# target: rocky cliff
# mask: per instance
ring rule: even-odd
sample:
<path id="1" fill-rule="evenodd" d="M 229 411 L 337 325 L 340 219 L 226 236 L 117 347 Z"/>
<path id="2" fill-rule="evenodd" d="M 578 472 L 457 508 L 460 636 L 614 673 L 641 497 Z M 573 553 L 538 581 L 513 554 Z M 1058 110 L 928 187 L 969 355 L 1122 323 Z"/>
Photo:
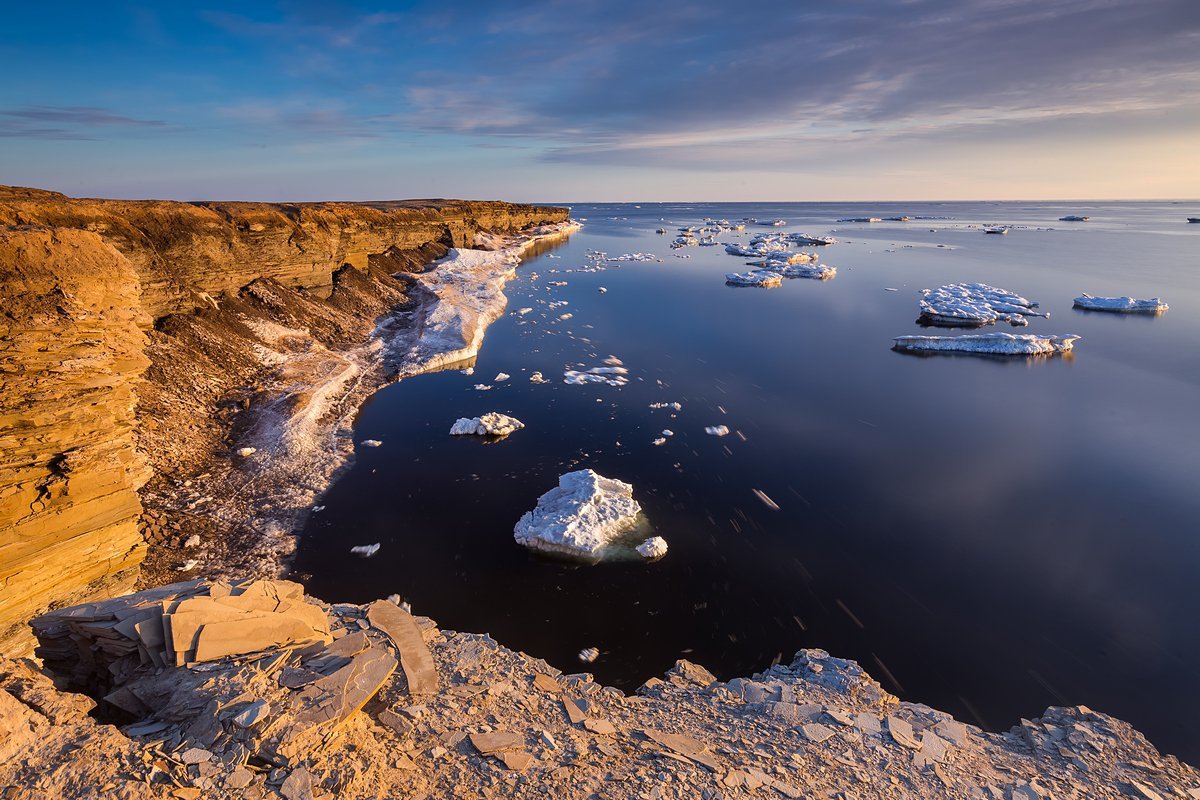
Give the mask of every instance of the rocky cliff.
<path id="1" fill-rule="evenodd" d="M 316 368 L 353 362 L 337 354 L 363 344 L 381 317 L 406 303 L 404 284 L 391 274 L 416 271 L 454 246 L 472 246 L 478 234 L 504 233 L 567 219 L 567 209 L 501 203 L 446 200 L 292 204 L 87 200 L 35 189 L 0 187 L 0 349 L 4 379 L 0 395 L 0 653 L 21 654 L 30 642 L 23 622 L 46 608 L 123 590 L 135 583 L 146 546 L 138 526 L 158 543 L 174 539 L 183 526 L 174 509 L 143 520 L 139 489 L 154 490 L 152 500 L 203 477 L 208 455 L 226 447 L 240 411 L 265 398 L 261 390 L 275 369 L 295 353 L 305 354 Z"/>

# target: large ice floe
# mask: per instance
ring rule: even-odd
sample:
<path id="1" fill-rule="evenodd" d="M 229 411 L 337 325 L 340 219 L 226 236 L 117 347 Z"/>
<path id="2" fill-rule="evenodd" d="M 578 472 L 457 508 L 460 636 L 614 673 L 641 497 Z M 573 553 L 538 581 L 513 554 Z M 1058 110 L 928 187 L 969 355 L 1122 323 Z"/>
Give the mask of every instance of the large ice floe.
<path id="1" fill-rule="evenodd" d="M 1169 306 L 1159 298 L 1139 299 L 1128 297 L 1095 297 L 1085 293 L 1073 300 L 1075 307 L 1088 310 L 1124 313 L 1161 313 L 1168 310 Z"/>
<path id="2" fill-rule="evenodd" d="M 505 437 L 516 431 L 525 427 L 523 423 L 513 417 L 497 412 L 489 412 L 478 417 L 457 419 L 449 431 L 450 435 L 467 435 L 497 437 Z"/>
<path id="3" fill-rule="evenodd" d="M 1048 318 L 1050 314 L 1036 311 L 1038 304 L 1012 292 L 981 283 L 960 283 L 946 285 L 933 289 L 921 289 L 920 312 L 920 321 L 927 324 L 950 327 L 976 327 L 993 324 L 999 319 L 1018 327 L 1028 325 L 1027 316 L 1039 316 Z"/>
<path id="4" fill-rule="evenodd" d="M 523 546 L 545 553 L 593 562 L 605 559 L 652 558 L 665 553 L 665 540 L 660 547 L 645 535 L 649 526 L 638 502 L 633 499 L 633 487 L 628 483 L 604 477 L 589 469 L 568 472 L 560 477 L 558 486 L 541 496 L 535 509 L 523 515 L 514 528 L 514 540 Z M 639 551 L 639 544 L 646 547 L 646 554 Z"/>
<path id="5" fill-rule="evenodd" d="M 990 355 L 1051 355 L 1072 351 L 1073 343 L 1081 337 L 1074 335 L 1050 335 L 1046 336 L 1029 334 L 989 333 L 955 336 L 900 336 L 894 338 L 894 349 L 907 352 L 952 353 L 968 353 Z"/>

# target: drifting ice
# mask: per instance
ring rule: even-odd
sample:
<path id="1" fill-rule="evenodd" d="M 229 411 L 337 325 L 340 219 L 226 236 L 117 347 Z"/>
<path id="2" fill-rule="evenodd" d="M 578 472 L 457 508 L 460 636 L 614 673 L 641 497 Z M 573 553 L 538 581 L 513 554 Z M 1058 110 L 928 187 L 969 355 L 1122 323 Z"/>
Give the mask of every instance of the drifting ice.
<path id="1" fill-rule="evenodd" d="M 504 437 L 524 427 L 523 423 L 516 419 L 498 412 L 490 412 L 479 417 L 471 418 L 460 418 L 455 422 L 450 430 L 450 435 L 466 435 Z"/>
<path id="2" fill-rule="evenodd" d="M 730 429 L 724 425 L 719 425 L 717 426 L 709 426 L 705 428 L 706 434 L 721 437 L 728 435 L 730 433 Z"/>
<path id="3" fill-rule="evenodd" d="M 1074 299 L 1074 306 L 1088 310 L 1118 312 L 1123 313 L 1159 313 L 1167 311 L 1169 307 L 1165 302 L 1158 298 L 1144 299 L 1137 299 L 1129 297 L 1109 298 L 1095 297 L 1085 293 Z"/>
<path id="4" fill-rule="evenodd" d="M 781 286 L 783 278 L 778 272 L 767 270 L 757 270 L 747 273 L 727 273 L 725 277 L 727 285 L 740 286 L 753 286 L 767 288 L 773 288 Z"/>
<path id="5" fill-rule="evenodd" d="M 644 521 L 640 505 L 632 498 L 633 486 L 622 481 L 606 478 L 589 469 L 567 473 L 561 476 L 557 487 L 542 495 L 534 510 L 523 515 L 514 528 L 514 540 L 524 546 L 544 552 L 592 560 L 620 552 L 619 544 L 642 526 Z"/>
<path id="6" fill-rule="evenodd" d="M 935 325 L 955 327 L 975 327 L 992 324 L 1003 319 L 1016 327 L 1027 325 L 1026 316 L 1041 316 L 1049 318 L 1049 314 L 1034 311 L 1038 304 L 1007 290 L 1001 289 L 982 283 L 962 283 L 942 286 L 936 289 L 923 289 L 920 303 L 921 321 Z"/>
<path id="7" fill-rule="evenodd" d="M 373 556 L 380 548 L 380 543 L 376 543 L 368 545 L 355 546 L 350 549 L 350 553 L 366 558 Z"/>
<path id="8" fill-rule="evenodd" d="M 640 545 L 636 548 L 637 552 L 645 558 L 653 559 L 662 557 L 667 553 L 668 547 L 666 540 L 659 536 L 655 536 L 647 539 Z"/>
<path id="9" fill-rule="evenodd" d="M 565 370 L 563 382 L 572 385 L 584 385 L 590 383 L 603 383 L 610 386 L 625 386 L 628 382 L 627 369 L 621 366 L 604 366 L 600 367 L 594 367 L 587 370 Z"/>
<path id="10" fill-rule="evenodd" d="M 991 333 L 957 336 L 902 336 L 894 338 L 894 349 L 915 352 L 957 352 L 1006 355 L 1050 355 L 1071 351 L 1073 343 L 1081 337 L 1073 335 L 1043 336 L 1028 334 Z"/>

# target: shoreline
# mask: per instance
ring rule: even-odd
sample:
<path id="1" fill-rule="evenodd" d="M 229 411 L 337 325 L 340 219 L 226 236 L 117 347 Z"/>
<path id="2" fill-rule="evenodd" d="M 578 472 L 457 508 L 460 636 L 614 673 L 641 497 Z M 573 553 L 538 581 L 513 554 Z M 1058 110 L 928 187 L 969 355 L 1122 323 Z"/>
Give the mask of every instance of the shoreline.
<path id="1" fill-rule="evenodd" d="M 185 550 L 182 564 L 174 550 L 151 546 L 138 586 L 143 587 L 200 574 L 228 577 L 277 577 L 287 572 L 306 518 L 321 496 L 351 464 L 354 456 L 353 425 L 360 406 L 374 393 L 394 382 L 432 372 L 469 366 L 477 355 L 489 325 L 503 314 L 507 304 L 503 286 L 514 277 L 522 255 L 541 244 L 565 238 L 582 226 L 574 221 L 541 225 L 515 234 L 483 238 L 494 250 L 455 248 L 420 272 L 401 274 L 410 303 L 383 313 L 363 342 L 341 351 L 307 340 L 301 352 L 287 352 L 289 346 L 307 338 L 303 330 L 258 323 L 258 336 L 279 346 L 276 351 L 257 354 L 261 360 L 276 367 L 268 382 L 254 393 L 271 397 L 235 426 L 233 452 L 211 451 L 202 470 L 209 479 L 184 486 L 151 485 L 143 493 L 143 501 L 151 511 L 198 511 L 222 531 Z M 243 448 L 254 448 L 247 456 L 237 454 Z"/>

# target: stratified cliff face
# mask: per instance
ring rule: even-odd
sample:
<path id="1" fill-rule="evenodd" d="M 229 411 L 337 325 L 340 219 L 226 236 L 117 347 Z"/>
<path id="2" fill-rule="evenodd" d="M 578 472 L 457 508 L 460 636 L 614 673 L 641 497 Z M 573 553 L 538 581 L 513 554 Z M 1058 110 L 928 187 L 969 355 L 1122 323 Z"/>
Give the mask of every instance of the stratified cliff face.
<path id="1" fill-rule="evenodd" d="M 477 233 L 504 232 L 567 219 L 567 209 L 454 200 L 291 204 L 87 200 L 35 189 L 0 187 L 0 450 L 0 651 L 13 656 L 27 651 L 30 640 L 23 622 L 44 609 L 130 588 L 147 547 L 138 529 L 142 509 L 137 492 L 159 470 L 158 486 L 185 479 L 222 441 L 231 394 L 246 403 L 271 367 L 254 353 L 280 324 L 303 332 L 314 341 L 288 343 L 296 348 L 350 348 L 368 336 L 377 318 L 405 301 L 404 286 L 389 274 L 418 270 L 453 246 L 472 247 Z M 171 520 L 159 516 L 151 526 L 158 539 L 169 538 Z"/>
<path id="2" fill-rule="evenodd" d="M 566 220 L 567 209 L 484 201 L 418 200 L 369 203 L 195 203 L 77 199 L 41 190 L 0 186 L 0 226 L 38 226 L 95 231 L 129 259 L 142 282 L 141 306 L 151 319 L 198 306 L 198 292 L 213 295 L 236 290 L 259 277 L 270 277 L 285 286 L 328 291 L 335 271 L 345 263 L 363 269 L 373 260 L 393 272 L 412 263 L 402 252 L 434 242 L 471 248 L 479 231 L 509 232 L 531 225 Z"/>
<path id="3" fill-rule="evenodd" d="M 46 229 L 0 229 L 0 353 L 3 357 L 0 390 L 0 610 L 0 651 L 32 611 L 53 603 L 69 603 L 87 597 L 96 584 L 115 589 L 132 587 L 145 547 L 136 527 L 141 509 L 137 491 L 148 475 L 134 448 L 135 384 L 148 362 L 143 353 L 145 336 L 139 328 L 138 277 L 129 261 L 93 232 Z"/>

